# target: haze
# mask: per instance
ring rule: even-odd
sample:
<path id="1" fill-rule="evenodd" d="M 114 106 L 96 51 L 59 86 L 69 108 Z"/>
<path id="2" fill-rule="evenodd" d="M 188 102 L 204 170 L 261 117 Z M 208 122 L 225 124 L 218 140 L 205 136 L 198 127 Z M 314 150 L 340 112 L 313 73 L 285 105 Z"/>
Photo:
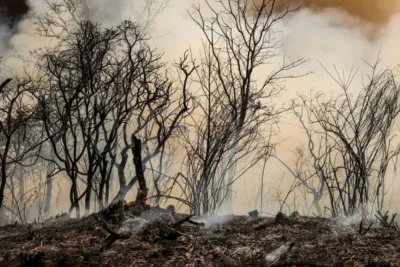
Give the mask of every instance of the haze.
<path id="1" fill-rule="evenodd" d="M 400 6 L 398 0 L 330 0 L 285 0 L 281 3 L 287 4 L 289 3 L 295 6 L 299 6 L 304 9 L 311 9 L 317 12 L 328 8 L 333 9 L 337 9 L 343 12 L 345 12 L 354 17 L 359 18 L 367 22 L 382 24 L 386 24 L 391 20 L 392 16 L 399 12 Z"/>
<path id="2" fill-rule="evenodd" d="M 321 67 L 320 63 L 329 67 L 333 64 L 347 72 L 354 66 L 364 66 L 363 61 L 374 61 L 380 55 L 383 66 L 397 66 L 400 62 L 400 53 L 398 48 L 400 23 L 399 11 L 400 7 L 399 1 L 393 0 L 380 1 L 376 0 L 299 0 L 290 2 L 294 5 L 301 5 L 300 11 L 285 19 L 279 26 L 279 35 L 282 40 L 281 52 L 290 57 L 303 57 L 310 60 L 298 72 L 313 71 L 313 74 L 299 80 L 287 82 L 287 89 L 276 103 L 282 105 L 300 94 L 308 94 L 312 89 L 330 94 L 338 90 L 333 82 Z M 186 49 L 190 48 L 196 53 L 201 45 L 201 33 L 187 15 L 193 3 L 205 6 L 202 0 L 171 0 L 168 8 L 158 15 L 148 29 L 155 46 L 165 53 L 164 58 L 170 63 L 176 61 Z M 0 37 L 12 36 L 8 39 L 2 37 L 0 48 L 5 58 L 5 63 L 13 68 L 18 69 L 20 63 L 11 56 L 17 54 L 26 54 L 29 50 L 41 47 L 47 43 L 35 34 L 32 19 L 28 16 L 20 21 L 16 26 L 16 33 L 10 34 L 10 30 L 3 28 L 0 32 Z M 87 0 L 92 18 L 107 24 L 115 24 L 126 18 L 139 16 L 138 12 L 145 1 L 101 0 Z M 254 195 L 260 183 L 262 164 L 250 171 L 246 179 L 239 180 L 235 186 L 235 213 L 245 213 L 254 207 Z M 280 127 L 278 153 L 283 160 L 290 163 L 292 159 L 292 152 L 297 145 L 304 143 L 305 138 L 293 116 L 288 115 L 283 118 Z M 267 164 L 265 180 L 265 188 L 276 187 L 283 176 L 282 190 L 286 190 L 294 180 L 279 163 L 271 159 Z M 43 10 L 44 4 L 37 0 L 30 0 L 31 12 L 39 12 Z M 270 200 L 271 212 L 276 212 L 276 203 L 271 202 L 275 196 L 273 190 L 266 192 Z M 396 204 L 400 199 L 394 200 L 391 208 L 395 211 L 399 210 Z M 400 193 L 398 185 L 394 182 L 393 187 L 396 192 Z M 369 33 L 374 30 L 374 39 Z"/>

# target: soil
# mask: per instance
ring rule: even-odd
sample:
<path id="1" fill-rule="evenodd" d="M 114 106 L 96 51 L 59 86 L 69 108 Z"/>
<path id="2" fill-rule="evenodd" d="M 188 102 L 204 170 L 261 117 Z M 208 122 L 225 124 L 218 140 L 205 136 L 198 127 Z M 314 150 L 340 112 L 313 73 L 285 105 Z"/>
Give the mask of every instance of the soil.
<path id="1" fill-rule="evenodd" d="M 397 230 L 392 228 L 362 226 L 358 223 L 344 227 L 336 220 L 298 216 L 289 217 L 279 214 L 274 218 L 238 216 L 213 217 L 209 218 L 193 217 L 188 221 L 180 223 L 187 215 L 173 215 L 166 210 L 156 207 L 124 207 L 119 203 L 106 210 L 79 220 L 69 218 L 65 215 L 47 221 L 43 224 L 27 225 L 12 225 L 0 227 L 0 266 L 63 266 L 125 266 L 129 267 L 156 266 L 280 266 L 400 266 L 400 236 Z"/>

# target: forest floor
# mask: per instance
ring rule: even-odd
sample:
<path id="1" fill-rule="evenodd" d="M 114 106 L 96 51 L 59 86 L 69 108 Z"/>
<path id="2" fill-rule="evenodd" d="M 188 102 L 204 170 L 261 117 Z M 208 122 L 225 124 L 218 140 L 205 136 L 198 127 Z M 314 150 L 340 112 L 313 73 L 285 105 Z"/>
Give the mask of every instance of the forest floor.
<path id="1" fill-rule="evenodd" d="M 0 266 L 65 266 L 120 266 L 124 267 L 155 266 L 172 266 L 176 267 L 193 266 L 368 266 L 400 266 L 400 233 L 392 228 L 360 226 L 360 222 L 346 225 L 337 220 L 296 216 L 287 217 L 280 214 L 274 218 L 239 216 L 212 217 L 208 218 L 194 217 L 189 222 L 187 215 L 172 215 L 164 209 L 152 207 L 124 207 L 119 203 L 108 209 L 79 220 L 62 216 L 49 220 L 44 223 L 29 226 L 15 225 L 0 227 Z"/>

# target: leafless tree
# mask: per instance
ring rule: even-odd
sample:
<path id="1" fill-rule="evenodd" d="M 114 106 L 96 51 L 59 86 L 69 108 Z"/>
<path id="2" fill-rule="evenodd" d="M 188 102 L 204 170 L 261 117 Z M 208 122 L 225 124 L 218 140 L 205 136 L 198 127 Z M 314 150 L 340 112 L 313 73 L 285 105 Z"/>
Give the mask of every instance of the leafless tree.
<path id="1" fill-rule="evenodd" d="M 146 101 L 152 97 L 156 99 L 158 95 L 150 91 L 144 86 L 145 82 L 140 79 L 143 72 L 151 71 L 158 58 L 149 47 L 145 45 L 145 37 L 140 31 L 138 26 L 132 22 L 126 21 L 117 27 L 109 29 L 102 28 L 99 24 L 76 20 L 76 11 L 73 1 L 64 1 L 62 7 L 66 10 L 60 11 L 60 6 L 49 8 L 57 17 L 49 22 L 45 21 L 47 14 L 39 18 L 40 32 L 49 37 L 57 36 L 62 41 L 54 48 L 50 49 L 41 55 L 40 66 L 47 79 L 44 84 L 47 89 L 41 98 L 46 131 L 57 159 L 57 163 L 61 169 L 66 171 L 72 183 L 70 197 L 72 208 L 76 209 L 79 216 L 79 200 L 85 196 L 86 213 L 90 210 L 92 186 L 99 167 L 102 166 L 101 174 L 107 174 L 112 165 L 106 166 L 108 154 L 115 148 L 118 138 L 118 130 L 127 120 L 133 109 L 146 105 Z M 78 197 L 77 187 L 78 176 L 86 176 L 86 190 Z M 56 119 L 48 117 L 50 104 L 55 107 Z M 60 142 L 53 138 L 61 134 Z M 58 127 L 53 127 L 55 123 L 59 123 Z"/>
<path id="2" fill-rule="evenodd" d="M 312 130 L 306 124 L 303 117 L 303 107 L 297 107 L 294 105 L 293 111 L 300 124 L 301 128 L 305 132 L 307 139 L 306 146 L 300 146 L 296 148 L 293 154 L 294 160 L 291 166 L 275 153 L 271 156 L 274 158 L 284 166 L 286 170 L 288 170 L 292 177 L 300 183 L 306 191 L 307 194 L 311 194 L 313 199 L 312 201 L 312 205 L 315 209 L 317 215 L 322 216 L 321 202 L 324 196 L 325 188 L 326 188 L 324 172 L 318 171 L 326 168 L 327 162 L 327 152 L 324 145 L 323 138 L 316 140 Z"/>
<path id="3" fill-rule="evenodd" d="M 55 92 L 51 97 L 52 102 L 57 103 L 57 113 L 61 128 L 56 128 L 56 132 L 51 131 L 49 124 L 54 125 L 54 121 L 45 116 L 44 119 L 48 136 L 56 136 L 60 130 L 63 134 L 60 141 L 62 153 L 57 148 L 57 143 L 52 139 L 52 145 L 57 157 L 58 163 L 62 162 L 62 167 L 68 174 L 72 181 L 71 202 L 75 208 L 79 209 L 79 199 L 85 195 L 85 203 L 86 211 L 90 211 L 91 194 L 94 177 L 98 172 L 100 165 L 103 182 L 108 180 L 107 176 L 114 165 L 106 163 L 108 155 L 115 147 L 118 140 L 118 131 L 127 121 L 134 110 L 146 105 L 148 101 L 159 98 L 157 93 L 146 88 L 146 80 L 141 80 L 143 73 L 151 71 L 158 58 L 150 49 L 143 44 L 144 38 L 139 32 L 135 24 L 126 22 L 114 29 L 104 29 L 89 22 L 82 22 L 77 30 L 71 33 L 69 44 L 64 43 L 58 49 L 44 55 L 45 65 L 42 66 L 49 78 L 46 84 Z M 78 197 L 76 187 L 77 175 L 85 175 L 87 188 L 84 193 Z M 45 106 L 49 99 L 41 101 Z"/>
<path id="4" fill-rule="evenodd" d="M 159 98 L 147 102 L 146 106 L 142 109 L 135 109 L 131 118 L 131 123 L 126 125 L 122 129 L 122 146 L 120 150 L 120 160 L 115 163 L 118 173 L 120 188 L 113 201 L 123 199 L 127 193 L 137 181 L 137 176 L 133 177 L 129 182 L 126 181 L 125 174 L 129 156 L 128 152 L 132 149 L 133 144 L 128 137 L 130 131 L 141 140 L 142 146 L 145 150 L 145 155 L 142 160 L 144 167 L 144 171 L 146 171 L 148 163 L 162 152 L 170 138 L 173 138 L 181 124 L 182 120 L 190 114 L 192 109 L 190 105 L 192 99 L 188 91 L 189 87 L 189 78 L 196 67 L 188 60 L 188 53 L 185 53 L 183 57 L 175 65 L 180 79 L 176 82 L 167 76 L 161 76 L 156 70 L 153 74 L 147 73 L 145 77 L 149 87 L 159 93 Z"/>
<path id="5" fill-rule="evenodd" d="M 330 201 L 331 213 L 335 216 L 339 214 L 351 215 L 360 210 L 364 212 L 376 210 L 381 211 L 385 208 L 385 198 L 387 187 L 385 180 L 391 163 L 396 160 L 400 152 L 400 145 L 394 133 L 395 120 L 400 112 L 400 89 L 393 70 L 389 69 L 379 70 L 378 60 L 374 65 L 368 65 L 371 69 L 371 74 L 363 76 L 363 85 L 355 98 L 351 92 L 352 83 L 359 70 L 352 70 L 347 77 L 342 76 L 336 71 L 337 76 L 332 75 L 328 72 L 343 92 L 339 96 L 326 100 L 322 94 L 315 95 L 308 99 L 302 96 L 303 107 L 311 126 L 302 125 L 306 130 L 311 146 L 310 151 L 313 161 L 314 172 L 325 185 Z M 314 149 L 314 141 L 318 143 Z M 319 151 L 318 154 L 312 151 Z"/>
<path id="6" fill-rule="evenodd" d="M 38 126 L 34 119 L 36 112 L 35 113 L 36 102 L 30 86 L 30 80 L 15 77 L 14 80 L 8 79 L 1 83 L 0 88 L 0 155 L 1 173 L 0 196 L 0 209 L 4 205 L 3 201 L 6 187 L 13 175 L 17 172 L 19 176 L 23 174 L 16 170 L 20 170 L 25 166 L 30 166 L 36 162 L 36 156 L 40 149 L 42 133 L 40 123 Z M 24 192 L 23 177 L 19 177 L 19 197 L 24 197 Z"/>
<path id="7" fill-rule="evenodd" d="M 164 196 L 168 196 L 172 188 L 174 183 L 174 179 L 168 175 L 174 162 L 174 157 L 177 156 L 177 148 L 172 145 L 167 143 L 162 148 L 158 156 L 153 159 L 149 161 L 149 168 L 151 172 L 152 180 L 152 196 L 150 196 L 150 200 L 153 204 L 157 206 L 161 205 L 162 200 L 162 196 Z M 148 155 L 150 151 L 145 150 L 146 155 Z M 166 197 L 164 197 L 166 201 Z"/>
<path id="8" fill-rule="evenodd" d="M 297 9 L 288 6 L 277 8 L 279 0 L 262 0 L 257 2 L 249 0 L 236 0 L 218 1 L 216 5 L 206 0 L 205 4 L 211 13 L 210 17 L 205 15 L 200 6 L 194 6 L 194 12 L 190 14 L 193 20 L 202 31 L 206 43 L 213 59 L 213 70 L 226 100 L 226 112 L 225 117 L 234 122 L 236 137 L 230 140 L 230 162 L 239 162 L 235 159 L 241 138 L 245 132 L 250 132 L 245 128 L 253 122 L 263 121 L 264 125 L 262 130 L 273 126 L 283 109 L 274 106 L 272 99 L 280 94 L 284 87 L 282 82 L 286 79 L 300 76 L 290 72 L 295 68 L 303 63 L 302 59 L 289 61 L 284 57 L 282 62 L 278 65 L 279 47 L 279 41 L 274 34 L 275 25 L 289 13 L 293 12 Z M 227 202 L 232 204 L 232 184 L 235 178 L 237 164 L 233 164 L 227 174 Z M 276 63 L 276 67 L 268 69 L 267 64 Z M 262 75 L 258 74 L 264 68 Z M 258 112 L 253 112 L 255 108 Z M 271 131 L 266 134 L 270 135 Z"/>
<path id="9" fill-rule="evenodd" d="M 313 199 L 312 201 L 312 205 L 315 209 L 317 215 L 320 216 L 322 215 L 321 201 L 324 195 L 325 183 L 315 172 L 313 161 L 318 164 L 318 160 L 311 157 L 315 156 L 314 151 L 310 149 L 309 153 L 313 156 L 309 156 L 308 152 L 302 147 L 298 147 L 295 151 L 294 155 L 295 159 L 292 167 L 287 163 L 281 159 L 278 155 L 275 154 L 271 156 L 283 165 L 297 182 L 299 184 L 305 189 L 307 194 L 311 194 Z"/>
<path id="10" fill-rule="evenodd" d="M 192 88 L 196 87 L 200 88 L 194 96 L 195 110 L 185 122 L 185 127 L 182 131 L 182 139 L 185 146 L 185 163 L 180 186 L 185 195 L 185 199 L 190 203 L 191 210 L 197 214 L 207 214 L 216 212 L 221 206 L 226 195 L 226 187 L 230 185 L 225 182 L 225 174 L 237 161 L 242 160 L 243 163 L 237 177 L 241 176 L 261 158 L 268 154 L 271 148 L 269 143 L 258 133 L 264 122 L 260 117 L 260 108 L 256 105 L 247 111 L 252 113 L 252 120 L 247 121 L 243 126 L 245 130 L 239 130 L 229 107 L 229 99 L 225 93 L 223 86 L 218 76 L 216 61 L 208 44 L 205 43 L 200 65 L 195 70 L 196 74 L 192 78 Z M 230 152 L 236 146 L 236 157 L 230 157 Z M 254 157 L 244 161 L 250 154 Z M 238 138 L 238 144 L 233 143 Z"/>
<path id="11" fill-rule="evenodd" d="M 134 147 L 129 136 L 133 135 L 141 140 L 140 144 L 147 152 L 142 161 L 144 172 L 148 162 L 158 155 L 190 109 L 188 105 L 191 98 L 188 92 L 187 80 L 193 71 L 187 63 L 186 54 L 176 65 L 179 73 L 185 78 L 180 82 L 175 82 L 161 61 L 161 55 L 147 44 L 147 36 L 135 22 L 126 21 L 115 27 L 108 28 L 96 23 L 80 19 L 82 8 L 75 0 L 64 0 L 56 4 L 49 4 L 49 11 L 38 16 L 37 21 L 39 33 L 53 40 L 56 45 L 38 53 L 39 60 L 37 65 L 41 72 L 38 83 L 37 94 L 41 104 L 43 119 L 54 157 L 45 157 L 61 171 L 65 171 L 72 185 L 70 191 L 71 211 L 75 209 L 79 217 L 79 201 L 84 198 L 86 213 L 90 211 L 90 204 L 95 197 L 101 207 L 108 204 L 110 197 L 110 186 L 113 170 L 117 168 L 119 189 L 113 200 L 122 199 L 138 180 L 137 175 L 129 181 L 125 178 L 125 171 L 130 153 Z M 78 183 L 81 179 L 86 188 L 80 195 L 78 192 Z M 133 157 L 133 165 L 137 167 Z"/>

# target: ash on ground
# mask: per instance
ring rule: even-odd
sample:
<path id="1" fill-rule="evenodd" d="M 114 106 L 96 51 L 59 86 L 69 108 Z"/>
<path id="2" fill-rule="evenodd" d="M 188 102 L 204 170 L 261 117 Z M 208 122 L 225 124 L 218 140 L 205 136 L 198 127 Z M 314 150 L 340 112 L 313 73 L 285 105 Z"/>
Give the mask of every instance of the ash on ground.
<path id="1" fill-rule="evenodd" d="M 0 266 L 136 266 L 211 266 L 349 266 L 400 266 L 400 235 L 396 229 L 385 227 L 368 228 L 368 225 L 354 223 L 343 226 L 329 219 L 306 217 L 298 215 L 288 216 L 281 214 L 273 218 L 241 216 L 231 216 L 191 217 L 193 221 L 201 224 L 189 224 L 184 214 L 171 214 L 171 210 L 146 206 L 138 207 L 125 207 L 118 205 L 80 220 L 63 218 L 50 220 L 48 225 L 32 228 L 20 225 L 0 227 Z M 105 240 L 113 241 L 104 247 Z"/>

